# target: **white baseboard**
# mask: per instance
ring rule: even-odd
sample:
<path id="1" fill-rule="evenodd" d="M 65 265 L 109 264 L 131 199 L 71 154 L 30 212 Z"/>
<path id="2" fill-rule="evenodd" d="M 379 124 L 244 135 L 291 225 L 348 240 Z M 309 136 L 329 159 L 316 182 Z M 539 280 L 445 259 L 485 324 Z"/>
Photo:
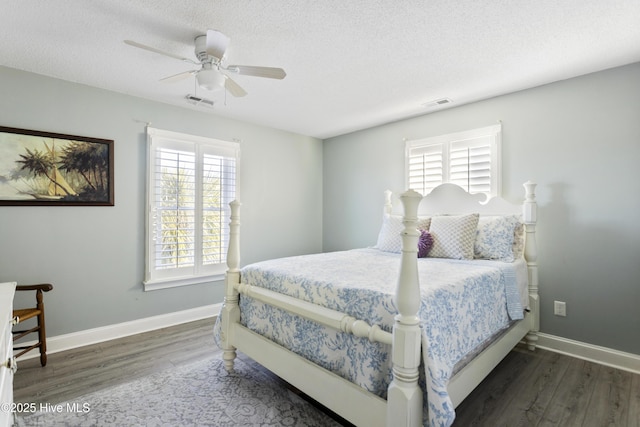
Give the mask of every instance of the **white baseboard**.
<path id="1" fill-rule="evenodd" d="M 596 363 L 635 373 L 640 374 L 640 355 L 633 354 L 568 339 L 543 333 L 539 333 L 537 347 L 547 350 L 567 355 Z"/>
<path id="2" fill-rule="evenodd" d="M 47 337 L 47 354 L 51 354 L 84 346 L 94 344 L 141 333 L 216 316 L 220 313 L 222 307 L 221 303 L 186 310 L 159 315 L 111 325 L 51 337 Z M 39 357 L 39 351 L 30 351 L 19 359 L 26 359 Z"/>

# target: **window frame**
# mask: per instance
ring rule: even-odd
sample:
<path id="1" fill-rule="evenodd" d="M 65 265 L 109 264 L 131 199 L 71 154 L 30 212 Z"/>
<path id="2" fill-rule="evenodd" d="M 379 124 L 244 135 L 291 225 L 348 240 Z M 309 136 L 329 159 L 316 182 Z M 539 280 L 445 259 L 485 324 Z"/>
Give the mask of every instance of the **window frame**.
<path id="1" fill-rule="evenodd" d="M 485 138 L 489 140 L 490 162 L 489 172 L 490 188 L 489 192 L 477 192 L 473 194 L 485 194 L 488 198 L 502 195 L 501 179 L 502 167 L 501 163 L 502 129 L 501 122 L 494 125 L 415 140 L 405 140 L 405 182 L 406 188 L 416 188 L 411 186 L 411 178 L 410 163 L 412 152 L 419 151 L 441 154 L 441 161 L 442 177 L 440 183 L 449 183 L 452 165 L 450 156 L 452 147 L 474 148 L 479 145 L 487 146 L 478 142 Z M 419 192 L 424 192 L 424 186 Z"/>
<path id="2" fill-rule="evenodd" d="M 223 246 L 228 245 L 229 225 L 227 220 L 230 214 L 228 203 L 239 198 L 240 156 L 240 144 L 236 141 L 228 141 L 147 127 L 147 174 L 145 216 L 146 220 L 145 227 L 145 276 L 143 282 L 144 290 L 148 291 L 222 280 L 227 269 L 226 262 L 226 249 L 222 255 L 220 263 L 208 265 L 201 260 L 205 257 L 201 252 L 204 232 L 195 224 L 203 224 L 204 213 L 202 188 L 204 184 L 203 175 L 205 156 L 220 156 L 233 160 L 233 175 L 229 178 L 236 183 L 229 187 L 223 183 L 221 207 L 221 231 L 226 241 Z M 193 169 L 195 185 L 193 192 L 194 198 L 194 265 L 172 268 L 156 268 L 156 255 L 154 241 L 156 233 L 158 209 L 155 204 L 156 174 L 156 154 L 160 149 L 180 151 L 184 153 L 193 153 L 195 159 Z M 225 175 L 224 159 L 221 173 Z"/>

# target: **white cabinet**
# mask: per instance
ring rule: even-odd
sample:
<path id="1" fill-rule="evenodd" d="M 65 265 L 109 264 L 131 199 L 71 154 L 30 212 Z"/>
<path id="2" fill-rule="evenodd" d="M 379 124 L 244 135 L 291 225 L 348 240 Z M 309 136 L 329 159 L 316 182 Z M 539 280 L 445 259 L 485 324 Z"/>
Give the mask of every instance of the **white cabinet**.
<path id="1" fill-rule="evenodd" d="M 12 336 L 11 332 L 13 324 L 12 323 L 13 301 L 16 283 L 11 281 L 10 283 L 0 283 L 0 327 L 1 331 L 0 340 L 0 427 L 11 426 L 14 420 L 12 411 L 13 395 L 13 376 L 15 368 L 15 360 L 13 359 L 12 340 Z"/>

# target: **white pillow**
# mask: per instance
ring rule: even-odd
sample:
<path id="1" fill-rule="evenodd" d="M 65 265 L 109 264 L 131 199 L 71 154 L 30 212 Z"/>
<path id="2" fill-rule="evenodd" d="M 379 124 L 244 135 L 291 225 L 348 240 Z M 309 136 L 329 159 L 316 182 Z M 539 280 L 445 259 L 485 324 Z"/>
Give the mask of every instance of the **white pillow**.
<path id="1" fill-rule="evenodd" d="M 520 222 L 518 215 L 508 215 L 506 216 L 494 216 L 480 217 L 478 224 L 474 249 L 474 256 L 478 259 L 486 259 L 497 260 L 505 262 L 514 262 L 514 240 L 516 227 Z"/>
<path id="2" fill-rule="evenodd" d="M 380 250 L 388 252 L 399 253 L 402 251 L 402 239 L 401 234 L 404 229 L 404 226 L 402 222 L 402 216 L 394 215 L 384 215 L 382 226 L 378 236 L 377 243 L 374 247 Z M 418 218 L 417 229 L 428 231 L 431 220 L 431 217 L 425 217 L 423 218 Z"/>
<path id="3" fill-rule="evenodd" d="M 479 216 L 479 214 L 475 213 L 473 214 L 458 216 L 434 216 L 431 221 L 429 231 L 433 238 L 433 246 L 428 256 L 436 258 L 469 259 L 473 259 L 474 255 L 474 245 Z"/>

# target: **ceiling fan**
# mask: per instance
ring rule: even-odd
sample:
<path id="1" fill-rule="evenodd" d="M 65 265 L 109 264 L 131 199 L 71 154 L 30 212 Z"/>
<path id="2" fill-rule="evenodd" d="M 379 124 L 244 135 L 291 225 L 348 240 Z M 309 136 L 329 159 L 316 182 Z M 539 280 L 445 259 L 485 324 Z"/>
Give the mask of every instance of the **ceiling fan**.
<path id="1" fill-rule="evenodd" d="M 283 79 L 286 75 L 285 71 L 281 68 L 239 65 L 233 65 L 225 66 L 223 63 L 230 38 L 217 30 L 208 30 L 206 34 L 197 36 L 195 40 L 195 53 L 197 60 L 186 58 L 129 40 L 123 41 L 128 45 L 149 51 L 200 66 L 200 68 L 186 71 L 160 80 L 166 82 L 175 82 L 194 75 L 199 86 L 204 89 L 212 91 L 224 88 L 232 95 L 236 97 L 243 97 L 248 93 L 225 73 L 230 73 L 276 79 Z"/>

